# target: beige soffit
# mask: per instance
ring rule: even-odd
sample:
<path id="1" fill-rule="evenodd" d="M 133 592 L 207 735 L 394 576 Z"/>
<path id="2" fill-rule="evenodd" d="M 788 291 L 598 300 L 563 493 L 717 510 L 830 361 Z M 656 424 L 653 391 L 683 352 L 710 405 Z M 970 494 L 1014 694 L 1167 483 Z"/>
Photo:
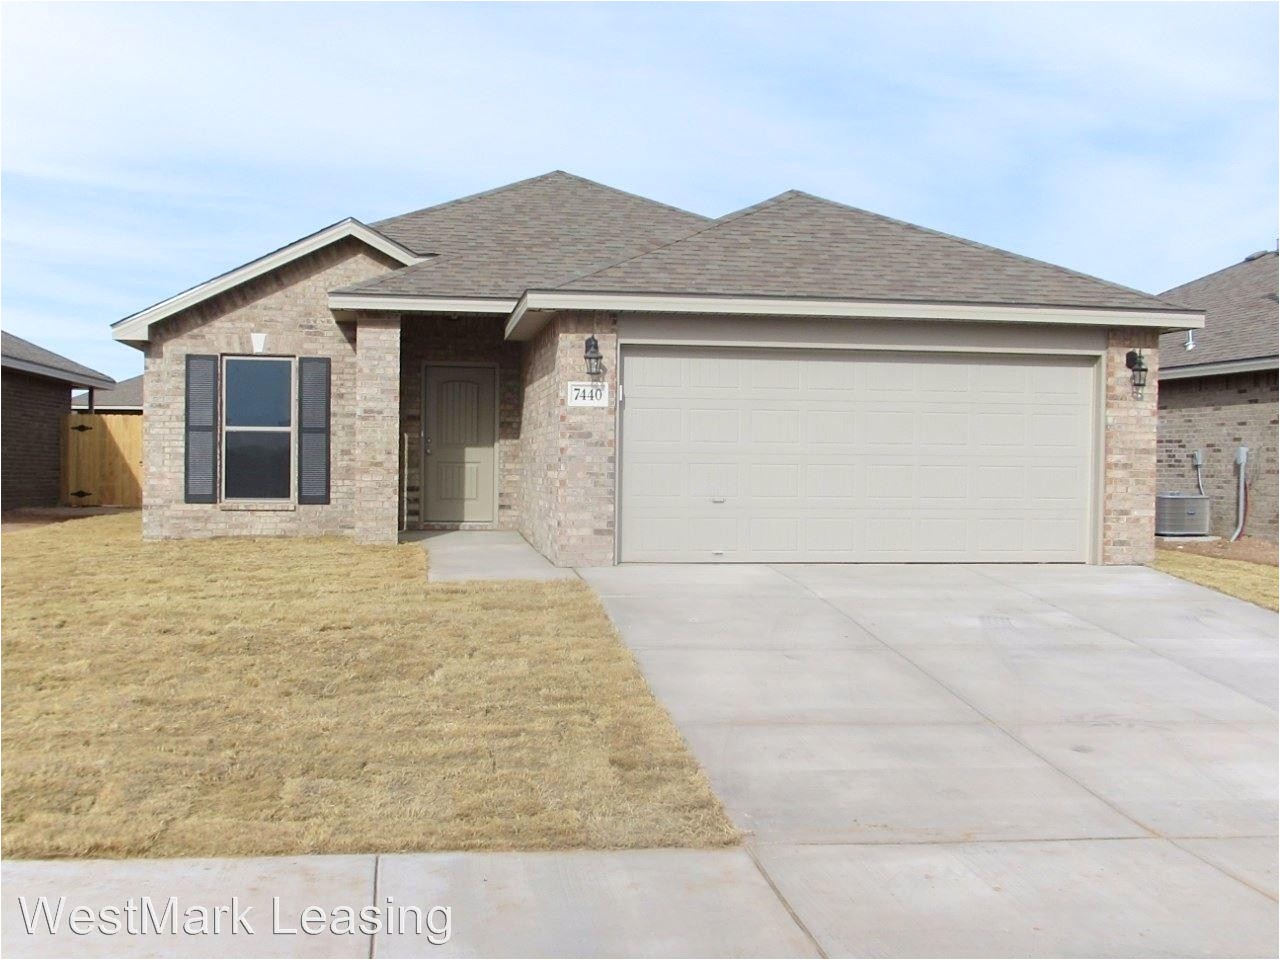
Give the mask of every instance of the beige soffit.
<path id="1" fill-rule="evenodd" d="M 348 218 L 308 236 L 114 323 L 111 328 L 114 339 L 135 344 L 149 341 L 150 326 L 181 311 L 343 239 L 353 237 L 393 259 L 407 266 L 426 259 L 353 218 Z"/>
<path id="2" fill-rule="evenodd" d="M 413 296 L 340 292 L 331 292 L 328 297 L 329 309 L 336 311 L 364 310 L 369 311 L 509 314 L 516 306 L 519 301 L 509 298 Z"/>
<path id="3" fill-rule="evenodd" d="M 884 318 L 970 322 L 1001 322 L 1103 326 L 1149 327 L 1164 330 L 1201 329 L 1204 325 L 1203 310 L 1165 310 L 930 303 L 800 298 L 577 292 L 529 290 L 522 296 L 511 313 L 505 335 L 508 340 L 528 340 L 536 334 L 548 320 L 548 310 L 617 310 L 651 312 L 862 318 Z"/>
<path id="4" fill-rule="evenodd" d="M 1275 370 L 1280 366 L 1280 360 L 1276 357 L 1205 363 L 1193 366 L 1183 366 L 1159 369 L 1157 379 L 1162 381 L 1231 374 Z"/>

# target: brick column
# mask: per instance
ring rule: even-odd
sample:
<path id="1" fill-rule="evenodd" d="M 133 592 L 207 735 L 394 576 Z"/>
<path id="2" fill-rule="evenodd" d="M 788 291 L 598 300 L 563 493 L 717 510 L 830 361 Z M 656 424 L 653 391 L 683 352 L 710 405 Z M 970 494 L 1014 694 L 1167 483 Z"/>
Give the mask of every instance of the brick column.
<path id="1" fill-rule="evenodd" d="M 356 402 L 354 527 L 355 539 L 362 543 L 397 543 L 399 519 L 400 316 L 371 316 L 359 318 L 356 335 Z"/>
<path id="2" fill-rule="evenodd" d="M 1122 328 L 1109 330 L 1105 366 L 1106 390 L 1102 560 L 1104 564 L 1137 564 L 1154 560 L 1155 497 L 1156 489 L 1158 331 L 1140 328 Z M 1141 400 L 1134 398 L 1130 371 L 1125 362 L 1127 351 L 1140 349 L 1149 369 L 1146 389 Z"/>
<path id="3" fill-rule="evenodd" d="M 618 368 L 618 352 L 615 316 L 604 313 L 565 314 L 557 321 L 555 370 L 556 382 L 554 401 L 558 423 L 558 476 L 555 494 L 556 526 L 553 561 L 560 566 L 612 566 L 615 556 L 616 427 Z M 567 383 L 592 380 L 585 372 L 584 348 L 586 337 L 595 334 L 604 360 L 603 380 L 609 387 L 608 407 L 568 407 Z"/>

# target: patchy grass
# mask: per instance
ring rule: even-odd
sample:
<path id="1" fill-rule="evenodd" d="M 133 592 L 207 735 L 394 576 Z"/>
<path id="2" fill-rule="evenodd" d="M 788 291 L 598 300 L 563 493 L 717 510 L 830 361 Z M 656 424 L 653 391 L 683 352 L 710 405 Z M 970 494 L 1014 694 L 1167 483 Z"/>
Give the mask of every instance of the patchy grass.
<path id="1" fill-rule="evenodd" d="M 421 547 L 361 547 L 341 538 L 141 542 L 138 516 L 89 518 L 3 535 L 3 856 L 8 857 L 155 857 L 487 849 L 541 849 L 724 845 L 737 835 L 664 710 L 658 705 L 592 592 L 581 582 L 427 585 Z"/>
<path id="2" fill-rule="evenodd" d="M 1153 565 L 1156 569 L 1188 581 L 1194 582 L 1273 610 L 1280 610 L 1277 600 L 1278 572 L 1274 565 L 1214 557 L 1167 549 L 1158 549 Z"/>

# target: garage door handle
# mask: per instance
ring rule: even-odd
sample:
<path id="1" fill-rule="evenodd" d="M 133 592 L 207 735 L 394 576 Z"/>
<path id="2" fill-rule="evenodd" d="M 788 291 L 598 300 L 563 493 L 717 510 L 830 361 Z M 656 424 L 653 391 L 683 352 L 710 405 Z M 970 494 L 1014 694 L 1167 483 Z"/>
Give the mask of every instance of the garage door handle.
<path id="1" fill-rule="evenodd" d="M 712 503 L 725 503 L 725 498 L 721 497 L 716 498 L 712 498 Z"/>

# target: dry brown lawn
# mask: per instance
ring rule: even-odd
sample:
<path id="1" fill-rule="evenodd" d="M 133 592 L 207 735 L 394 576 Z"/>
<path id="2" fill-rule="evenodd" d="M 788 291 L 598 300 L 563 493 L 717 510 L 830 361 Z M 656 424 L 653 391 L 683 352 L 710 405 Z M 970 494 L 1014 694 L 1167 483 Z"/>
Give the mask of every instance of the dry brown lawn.
<path id="1" fill-rule="evenodd" d="M 1165 573 L 1212 588 L 1227 594 L 1273 610 L 1280 610 L 1277 593 L 1280 576 L 1275 565 L 1240 560 L 1228 559 L 1168 549 L 1158 549 L 1153 566 Z"/>
<path id="2" fill-rule="evenodd" d="M 363 547 L 339 538 L 141 542 L 138 514 L 87 518 L 3 535 L 3 855 L 7 857 L 157 857 L 488 849 L 610 848 L 729 845 L 737 836 L 665 711 L 658 705 L 592 592 L 580 582 L 427 585 L 421 546 Z"/>

